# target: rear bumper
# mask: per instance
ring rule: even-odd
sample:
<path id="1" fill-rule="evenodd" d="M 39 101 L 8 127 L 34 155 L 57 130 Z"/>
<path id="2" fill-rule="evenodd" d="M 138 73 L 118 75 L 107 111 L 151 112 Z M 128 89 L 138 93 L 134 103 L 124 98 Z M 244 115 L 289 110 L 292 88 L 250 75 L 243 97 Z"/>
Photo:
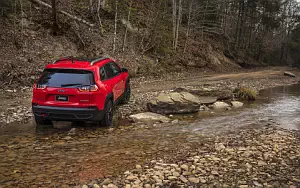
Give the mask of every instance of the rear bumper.
<path id="1" fill-rule="evenodd" d="M 91 108 L 71 108 L 59 107 L 33 105 L 32 108 L 34 115 L 42 117 L 54 121 L 101 121 L 104 115 L 104 110 L 100 110 L 99 111 L 97 107 Z"/>

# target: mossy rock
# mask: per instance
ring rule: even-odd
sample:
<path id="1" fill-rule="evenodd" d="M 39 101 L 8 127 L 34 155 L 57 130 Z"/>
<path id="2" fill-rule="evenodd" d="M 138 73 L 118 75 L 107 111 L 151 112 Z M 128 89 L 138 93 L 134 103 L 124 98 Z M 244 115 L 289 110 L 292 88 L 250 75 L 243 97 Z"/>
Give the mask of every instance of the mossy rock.
<path id="1" fill-rule="evenodd" d="M 255 100 L 257 95 L 256 91 L 253 91 L 255 90 L 248 88 L 242 87 L 240 88 L 236 88 L 233 92 L 235 97 L 241 100 L 255 101 L 253 100 Z"/>

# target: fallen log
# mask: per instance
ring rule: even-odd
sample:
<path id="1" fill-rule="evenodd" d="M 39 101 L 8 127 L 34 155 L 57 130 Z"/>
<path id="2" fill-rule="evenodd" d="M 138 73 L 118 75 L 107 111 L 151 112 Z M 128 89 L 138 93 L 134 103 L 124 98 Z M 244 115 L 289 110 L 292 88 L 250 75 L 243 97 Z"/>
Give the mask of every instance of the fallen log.
<path id="1" fill-rule="evenodd" d="M 70 14 L 70 13 L 60 10 L 57 11 L 57 12 L 67 16 L 72 19 L 85 24 L 91 27 L 94 27 L 94 24 L 92 24 L 87 21 L 83 19 Z M 30 2 L 38 4 L 48 8 L 52 9 L 52 6 L 40 0 L 29 0 Z"/>

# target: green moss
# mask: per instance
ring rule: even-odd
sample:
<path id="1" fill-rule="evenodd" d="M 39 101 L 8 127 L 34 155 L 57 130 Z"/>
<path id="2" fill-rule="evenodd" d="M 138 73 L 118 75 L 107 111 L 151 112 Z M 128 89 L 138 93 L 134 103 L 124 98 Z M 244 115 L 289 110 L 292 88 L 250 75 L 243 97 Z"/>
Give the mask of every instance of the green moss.
<path id="1" fill-rule="evenodd" d="M 256 95 L 257 95 L 256 91 L 253 90 L 253 89 L 241 87 L 242 88 L 236 88 L 233 93 L 234 93 L 234 96 L 239 99 L 241 100 L 245 100 L 252 101 L 256 99 Z"/>

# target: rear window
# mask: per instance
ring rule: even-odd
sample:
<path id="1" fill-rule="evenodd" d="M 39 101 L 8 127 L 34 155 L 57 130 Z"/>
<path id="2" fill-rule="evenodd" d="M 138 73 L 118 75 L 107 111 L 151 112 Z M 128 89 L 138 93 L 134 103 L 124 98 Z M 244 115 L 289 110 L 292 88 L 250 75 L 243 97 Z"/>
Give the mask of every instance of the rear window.
<path id="1" fill-rule="evenodd" d="M 94 84 L 94 81 L 92 72 L 84 70 L 63 69 L 46 69 L 41 77 L 38 82 L 39 85 L 46 85 L 50 87 L 77 87 L 83 85 L 89 85 Z"/>

